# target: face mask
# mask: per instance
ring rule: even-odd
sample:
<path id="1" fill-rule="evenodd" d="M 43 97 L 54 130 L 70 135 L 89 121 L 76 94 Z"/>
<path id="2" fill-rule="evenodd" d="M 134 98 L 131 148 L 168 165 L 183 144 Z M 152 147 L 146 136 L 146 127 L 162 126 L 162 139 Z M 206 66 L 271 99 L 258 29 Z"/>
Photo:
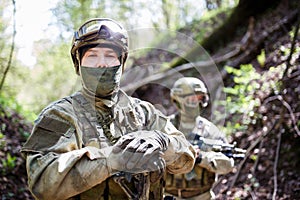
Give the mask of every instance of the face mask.
<path id="1" fill-rule="evenodd" d="M 191 107 L 189 106 L 183 105 L 183 108 L 181 110 L 181 114 L 184 115 L 188 116 L 192 119 L 193 119 L 200 115 L 200 106 L 195 107 Z"/>
<path id="2" fill-rule="evenodd" d="M 116 92 L 119 86 L 122 73 L 122 69 L 121 65 L 118 66 L 102 68 L 96 68 L 80 66 L 80 74 L 82 82 L 84 88 L 93 94 L 97 97 L 106 97 L 110 96 L 115 92 Z"/>

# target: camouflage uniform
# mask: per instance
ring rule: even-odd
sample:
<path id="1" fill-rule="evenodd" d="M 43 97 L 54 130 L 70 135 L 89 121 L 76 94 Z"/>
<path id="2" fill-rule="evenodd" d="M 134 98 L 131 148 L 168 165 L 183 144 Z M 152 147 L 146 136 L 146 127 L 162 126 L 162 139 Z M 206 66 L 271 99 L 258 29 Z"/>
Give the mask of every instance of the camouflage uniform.
<path id="1" fill-rule="evenodd" d="M 165 159 L 168 160 L 167 170 L 172 173 L 183 173 L 191 169 L 193 162 L 193 151 L 192 146 L 188 145 L 183 135 L 173 127 L 173 125 L 158 111 L 151 104 L 128 96 L 120 91 L 120 97 L 117 104 L 110 109 L 113 110 L 113 116 L 104 117 L 109 113 L 106 113 L 104 109 L 99 113 L 93 109 L 88 100 L 79 91 L 71 96 L 62 99 L 50 105 L 42 111 L 35 123 L 32 133 L 30 137 L 22 149 L 22 153 L 26 155 L 29 188 L 37 199 L 89 199 L 93 200 L 100 199 L 126 199 L 128 198 L 119 185 L 112 180 L 111 176 L 112 174 L 108 168 L 107 161 L 108 156 L 102 149 L 112 145 L 116 140 L 123 135 L 140 129 L 149 130 L 159 130 L 169 135 L 174 141 L 174 153 L 166 155 Z M 163 179 L 157 179 L 151 185 L 150 199 L 161 199 Z M 108 125 L 110 131 L 105 131 Z"/>
<path id="2" fill-rule="evenodd" d="M 176 81 L 172 90 L 171 97 L 176 104 L 179 112 L 170 116 L 171 121 L 175 126 L 179 130 L 184 133 L 188 140 L 192 143 L 195 138 L 194 133 L 205 138 L 219 140 L 225 142 L 227 141 L 223 133 L 212 123 L 199 115 L 200 111 L 196 107 L 192 108 L 184 107 L 184 97 L 195 95 L 207 95 L 207 91 L 204 85 L 200 80 L 195 78 L 186 77 Z M 216 180 L 217 173 L 225 174 L 232 170 L 233 164 L 233 160 L 226 157 L 222 155 L 222 166 L 219 166 L 219 169 L 215 169 L 201 162 L 195 164 L 193 170 L 188 173 L 182 174 L 167 174 L 166 185 L 166 194 L 173 195 L 178 199 L 182 199 L 205 200 L 214 199 L 214 194 L 211 190 Z M 200 106 L 197 107 L 206 107 L 208 99 L 203 99 Z M 213 157 L 220 155 L 213 152 L 208 153 Z M 204 160 L 206 156 L 205 153 L 200 151 L 200 154 Z M 178 94 L 173 90 L 180 89 Z"/>
<path id="3" fill-rule="evenodd" d="M 67 199 L 95 200 L 100 199 L 127 199 L 132 196 L 123 184 L 119 184 L 123 173 L 126 179 L 122 180 L 131 192 L 138 193 L 140 199 L 163 199 L 164 175 L 165 170 L 171 173 L 184 173 L 190 171 L 193 167 L 195 159 L 195 151 L 181 132 L 174 127 L 167 117 L 163 115 L 149 103 L 126 95 L 123 91 L 119 89 L 120 81 L 128 53 L 128 38 L 127 31 L 119 24 L 111 19 L 103 18 L 95 18 L 84 23 L 74 34 L 71 54 L 76 73 L 81 77 L 82 90 L 72 95 L 55 102 L 45 108 L 40 114 L 34 125 L 32 132 L 22 149 L 22 153 L 26 159 L 29 189 L 35 198 L 48 200 Z M 144 183 L 138 183 L 141 179 Z"/>

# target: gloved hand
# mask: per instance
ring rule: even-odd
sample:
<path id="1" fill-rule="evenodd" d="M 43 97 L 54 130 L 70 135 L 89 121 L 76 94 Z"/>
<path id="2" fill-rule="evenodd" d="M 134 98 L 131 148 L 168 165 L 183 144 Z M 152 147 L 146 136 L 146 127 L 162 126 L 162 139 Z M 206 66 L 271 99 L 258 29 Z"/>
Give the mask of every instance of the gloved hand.
<path id="1" fill-rule="evenodd" d="M 234 161 L 233 159 L 226 156 L 222 153 L 220 152 L 216 152 L 210 151 L 212 152 L 206 152 L 203 151 L 199 152 L 199 159 L 196 159 L 200 161 L 199 165 L 204 168 L 205 168 L 210 171 L 219 174 L 226 174 L 232 171 L 232 170 L 234 166 Z"/>
<path id="2" fill-rule="evenodd" d="M 123 171 L 135 173 L 154 171 L 158 171 L 162 170 L 166 167 L 166 163 L 162 157 L 164 151 L 166 151 L 169 143 L 169 139 L 167 135 L 161 132 L 157 131 L 138 131 L 131 133 L 127 134 L 121 137 L 118 141 L 113 147 L 109 160 L 111 167 L 112 168 L 119 171 Z"/>

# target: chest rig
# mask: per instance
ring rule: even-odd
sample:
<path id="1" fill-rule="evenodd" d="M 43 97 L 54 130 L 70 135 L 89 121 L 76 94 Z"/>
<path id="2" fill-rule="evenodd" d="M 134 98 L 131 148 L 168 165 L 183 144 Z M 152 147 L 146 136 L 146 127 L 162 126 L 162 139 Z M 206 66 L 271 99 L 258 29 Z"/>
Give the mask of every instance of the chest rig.
<path id="1" fill-rule="evenodd" d="M 191 172 L 184 174 L 167 174 L 166 181 L 166 186 L 165 191 L 170 194 L 171 194 L 180 198 L 190 198 L 195 197 L 210 191 L 215 181 L 216 176 L 215 173 L 210 172 L 206 169 L 201 167 L 196 164 Z M 180 125 L 181 122 L 179 113 L 175 113 L 177 114 L 172 115 L 170 119 L 174 126 L 181 131 L 184 131 Z M 195 124 L 198 134 L 202 135 L 204 132 L 206 124 L 201 121 L 197 123 L 199 124 Z M 195 135 L 192 131 L 192 129 L 185 129 L 188 130 L 185 134 L 188 141 L 192 143 L 195 139 Z"/>
<path id="2" fill-rule="evenodd" d="M 142 129 L 145 123 L 145 118 L 144 113 L 140 107 L 135 106 L 131 99 L 126 96 L 121 95 L 122 98 L 126 98 L 117 102 L 114 106 L 110 108 L 105 106 L 101 109 L 97 108 L 79 92 L 76 92 L 72 97 L 74 110 L 78 120 L 78 125 L 81 130 L 83 134 L 82 139 L 84 145 L 89 145 L 97 147 L 102 148 L 113 145 L 115 143 L 116 143 L 121 136 L 127 133 Z"/>
<path id="3" fill-rule="evenodd" d="M 140 130 L 147 129 L 146 124 L 147 120 L 145 112 L 147 112 L 133 99 L 129 97 L 125 94 L 121 94 L 117 103 L 111 108 L 100 110 L 95 109 L 87 99 L 79 92 L 72 95 L 74 111 L 77 117 L 78 121 L 77 123 L 81 130 L 83 143 L 85 145 L 94 146 L 98 148 L 105 148 L 106 146 L 110 146 L 117 142 L 120 137 L 124 134 Z M 143 188 L 143 190 L 148 190 L 147 199 L 162 199 L 164 181 L 164 177 L 161 177 L 152 181 L 156 174 L 155 172 L 143 175 L 139 174 L 133 175 L 130 182 L 122 183 L 125 180 L 120 177 L 113 176 L 109 178 L 104 182 L 96 186 L 90 190 L 78 196 L 79 199 L 83 199 L 87 196 L 93 195 L 93 199 L 103 199 L 107 200 L 116 199 L 136 199 L 131 197 L 136 195 L 135 192 L 140 193 L 138 188 Z M 140 179 L 148 181 L 141 182 Z M 128 194 L 128 192 L 133 191 L 133 193 Z M 144 197 L 138 199 L 145 199 L 145 195 Z M 141 192 L 143 195 L 144 191 Z M 140 176 L 143 178 L 138 178 Z"/>

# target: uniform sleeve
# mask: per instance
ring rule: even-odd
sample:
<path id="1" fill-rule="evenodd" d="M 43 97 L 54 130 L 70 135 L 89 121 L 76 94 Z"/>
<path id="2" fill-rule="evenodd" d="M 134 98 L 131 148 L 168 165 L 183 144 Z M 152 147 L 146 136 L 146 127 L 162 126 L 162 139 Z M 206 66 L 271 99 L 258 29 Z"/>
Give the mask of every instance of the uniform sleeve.
<path id="1" fill-rule="evenodd" d="M 89 189 L 105 180 L 110 174 L 107 164 L 107 159 L 109 152 L 104 149 L 100 149 L 92 147 L 79 148 L 75 133 L 75 129 L 65 122 L 56 117 L 43 116 L 34 127 L 31 135 L 21 150 L 26 159 L 26 164 L 29 188 L 32 193 L 36 198 L 41 199 L 53 200 L 56 199 L 66 199 Z"/>
<path id="2" fill-rule="evenodd" d="M 225 134 L 222 132 L 221 132 L 219 128 L 211 122 L 205 118 L 200 116 L 198 116 L 195 121 L 195 126 L 192 132 L 195 133 L 196 133 L 205 138 L 213 139 L 215 140 L 219 140 L 223 142 L 227 143 L 227 140 Z"/>
<path id="3" fill-rule="evenodd" d="M 167 150 L 164 154 L 164 158 L 167 164 L 167 169 L 169 173 L 177 174 L 178 173 L 186 173 L 191 171 L 194 165 L 196 152 L 193 147 L 186 139 L 183 133 L 176 129 L 172 123 L 171 123 L 169 118 L 164 115 L 158 110 L 154 108 L 154 106 L 146 102 L 141 102 L 141 105 L 144 109 L 146 113 L 147 125 L 149 130 L 158 130 L 168 135 L 170 140 L 170 142 Z"/>
<path id="4" fill-rule="evenodd" d="M 201 163 L 197 164 L 201 167 L 205 168 L 211 172 L 219 174 L 226 174 L 233 170 L 234 165 L 234 161 L 233 159 L 226 156 L 222 153 L 221 152 L 207 151 L 203 149 L 200 148 Z M 196 124 L 194 130 L 193 128 L 193 132 L 198 134 L 203 137 L 207 139 L 213 139 L 210 141 L 214 141 L 214 140 L 218 143 L 228 143 L 226 139 L 225 134 L 218 129 L 213 123 L 206 119 L 200 116 L 199 115 L 196 119 Z"/>

